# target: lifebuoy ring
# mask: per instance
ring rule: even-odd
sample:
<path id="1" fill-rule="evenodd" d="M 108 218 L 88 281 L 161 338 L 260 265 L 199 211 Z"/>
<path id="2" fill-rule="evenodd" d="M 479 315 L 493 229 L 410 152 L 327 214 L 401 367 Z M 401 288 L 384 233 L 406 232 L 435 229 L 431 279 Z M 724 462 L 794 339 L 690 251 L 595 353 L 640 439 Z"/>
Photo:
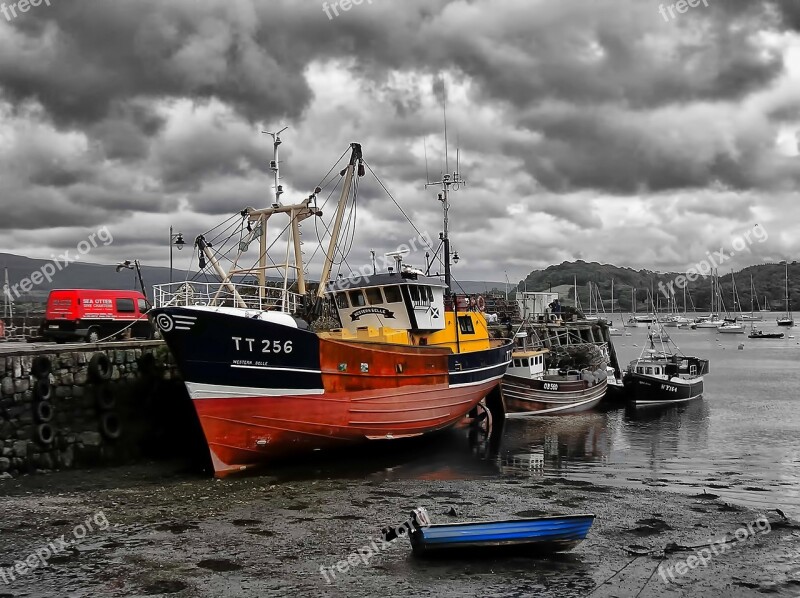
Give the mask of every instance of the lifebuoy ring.
<path id="1" fill-rule="evenodd" d="M 52 387 L 49 380 L 49 374 L 48 377 L 44 377 L 37 380 L 34 384 L 34 394 L 36 398 L 40 401 L 46 401 L 50 400 L 52 393 Z"/>
<path id="2" fill-rule="evenodd" d="M 96 399 L 99 409 L 106 411 L 112 410 L 116 405 L 116 398 L 110 387 L 106 385 L 97 388 Z"/>
<path id="3" fill-rule="evenodd" d="M 549 316 L 549 321 L 552 322 L 557 322 L 559 318 L 560 317 L 556 314 L 552 314 L 552 312 Z"/>
<path id="4" fill-rule="evenodd" d="M 88 364 L 88 371 L 93 380 L 97 382 L 106 381 L 111 378 L 112 366 L 108 356 L 104 353 L 98 352 L 93 355 Z"/>
<path id="5" fill-rule="evenodd" d="M 46 423 L 52 420 L 54 412 L 52 404 L 48 401 L 40 401 L 35 406 L 35 414 L 36 420 L 40 423 Z"/>
<path id="6" fill-rule="evenodd" d="M 50 360 L 48 357 L 40 355 L 34 358 L 31 365 L 31 372 L 33 376 L 40 379 L 48 377 L 52 369 L 52 365 Z"/>
<path id="7" fill-rule="evenodd" d="M 49 423 L 43 423 L 36 427 L 36 439 L 39 444 L 45 445 L 49 445 L 54 441 L 55 435 L 54 431 L 52 427 Z"/>
<path id="8" fill-rule="evenodd" d="M 118 417 L 115 413 L 104 413 L 100 422 L 100 431 L 103 436 L 111 440 L 115 440 L 119 438 L 121 434 L 121 423 Z"/>
<path id="9" fill-rule="evenodd" d="M 485 311 L 485 300 L 483 296 L 479 294 L 476 300 L 476 306 L 478 310 L 478 311 L 483 312 Z"/>

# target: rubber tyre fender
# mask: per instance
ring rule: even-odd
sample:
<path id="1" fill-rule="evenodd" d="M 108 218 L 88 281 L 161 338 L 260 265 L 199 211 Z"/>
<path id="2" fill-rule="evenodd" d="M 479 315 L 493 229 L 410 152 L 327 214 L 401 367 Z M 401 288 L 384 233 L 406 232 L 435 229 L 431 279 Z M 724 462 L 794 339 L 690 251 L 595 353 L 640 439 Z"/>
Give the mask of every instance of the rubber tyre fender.
<path id="1" fill-rule="evenodd" d="M 112 371 L 112 364 L 106 353 L 98 352 L 93 355 L 88 364 L 88 372 L 93 381 L 98 382 L 108 381 L 111 377 Z"/>
<path id="2" fill-rule="evenodd" d="M 96 400 L 98 408 L 103 411 L 109 411 L 114 409 L 116 405 L 116 397 L 113 392 L 112 388 L 108 385 L 98 386 L 96 390 Z"/>
<path id="3" fill-rule="evenodd" d="M 102 436 L 110 440 L 116 440 L 121 436 L 122 428 L 119 417 L 114 412 L 107 412 L 102 415 L 100 422 L 100 431 Z"/>
<path id="4" fill-rule="evenodd" d="M 35 434 L 36 441 L 41 445 L 48 446 L 52 444 L 55 439 L 55 433 L 53 427 L 48 423 L 41 423 L 36 427 Z"/>
<path id="5" fill-rule="evenodd" d="M 42 401 L 49 401 L 52 396 L 52 388 L 49 377 L 40 378 L 34 382 L 34 394 L 37 400 Z"/>
<path id="6" fill-rule="evenodd" d="M 52 364 L 50 359 L 43 355 L 41 355 L 34 358 L 31 365 L 31 372 L 33 376 L 39 379 L 47 378 L 52 370 Z"/>
<path id="7" fill-rule="evenodd" d="M 54 409 L 51 402 L 44 400 L 37 403 L 34 408 L 35 419 L 40 423 L 46 423 L 51 421 L 54 415 Z"/>

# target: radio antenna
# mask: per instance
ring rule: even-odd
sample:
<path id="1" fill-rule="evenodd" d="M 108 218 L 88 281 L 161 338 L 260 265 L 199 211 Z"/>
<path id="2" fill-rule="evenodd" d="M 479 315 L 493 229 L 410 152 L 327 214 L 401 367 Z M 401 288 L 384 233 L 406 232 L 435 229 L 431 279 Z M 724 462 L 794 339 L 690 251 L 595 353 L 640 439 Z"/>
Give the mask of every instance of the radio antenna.
<path id="1" fill-rule="evenodd" d="M 440 75 L 442 86 L 442 105 L 443 109 L 444 131 L 445 153 L 445 167 L 444 172 L 449 174 L 448 149 L 447 124 L 446 107 L 447 102 L 446 83 L 445 79 L 443 74 Z"/>

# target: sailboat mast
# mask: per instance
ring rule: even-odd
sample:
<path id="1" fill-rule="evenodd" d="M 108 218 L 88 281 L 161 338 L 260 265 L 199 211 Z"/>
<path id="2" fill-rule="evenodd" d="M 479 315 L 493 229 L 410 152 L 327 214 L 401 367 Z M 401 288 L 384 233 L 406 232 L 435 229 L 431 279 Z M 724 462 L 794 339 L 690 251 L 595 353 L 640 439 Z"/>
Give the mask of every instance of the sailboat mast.
<path id="1" fill-rule="evenodd" d="M 788 259 L 785 264 L 785 299 L 786 313 L 787 319 L 789 316 L 789 306 L 788 283 Z"/>
<path id="2" fill-rule="evenodd" d="M 613 326 L 613 318 L 615 309 L 614 306 L 614 280 L 612 277 L 611 288 L 611 320 Z"/>

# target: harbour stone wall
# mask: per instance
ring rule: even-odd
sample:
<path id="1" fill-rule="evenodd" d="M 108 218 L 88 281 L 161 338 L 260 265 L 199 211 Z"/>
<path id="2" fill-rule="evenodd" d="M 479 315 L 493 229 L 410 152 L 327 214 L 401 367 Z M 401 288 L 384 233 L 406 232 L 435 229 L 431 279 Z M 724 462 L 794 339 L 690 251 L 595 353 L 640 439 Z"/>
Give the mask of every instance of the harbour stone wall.
<path id="1" fill-rule="evenodd" d="M 184 421 L 194 415 L 170 354 L 162 341 L 135 341 L 98 345 L 73 346 L 42 345 L 32 348 L 5 346 L 0 354 L 0 479 L 50 470 L 128 462 L 144 457 L 168 457 L 174 426 L 185 431 L 193 427 Z"/>

